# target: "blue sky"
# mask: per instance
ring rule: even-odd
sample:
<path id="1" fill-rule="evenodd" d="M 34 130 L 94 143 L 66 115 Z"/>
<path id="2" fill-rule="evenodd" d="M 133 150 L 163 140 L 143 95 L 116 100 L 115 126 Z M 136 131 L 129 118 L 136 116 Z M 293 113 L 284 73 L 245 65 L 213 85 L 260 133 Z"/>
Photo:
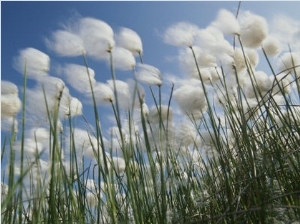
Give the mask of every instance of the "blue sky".
<path id="1" fill-rule="evenodd" d="M 20 79 L 19 75 L 12 67 L 12 58 L 17 55 L 19 50 L 28 47 L 34 47 L 48 54 L 52 60 L 57 60 L 61 61 L 66 59 L 55 57 L 55 54 L 47 49 L 44 42 L 44 38 L 49 37 L 52 31 L 59 29 L 61 24 L 65 23 L 77 13 L 84 17 L 88 16 L 100 19 L 106 22 L 115 30 L 122 26 L 130 28 L 134 30 L 141 36 L 144 47 L 144 58 L 147 63 L 152 64 L 162 69 L 165 65 L 164 57 L 169 54 L 176 52 L 175 48 L 164 43 L 161 36 L 167 27 L 176 22 L 183 21 L 192 22 L 200 27 L 204 27 L 214 20 L 219 9 L 224 8 L 235 13 L 238 5 L 237 1 L 225 2 L 171 2 L 109 2 L 45 2 L 11 2 L 1 1 L 1 55 L 1 69 L 2 79 L 11 80 L 19 83 Z M 242 2 L 241 9 L 248 10 L 263 16 L 270 20 L 277 14 L 284 14 L 299 19 L 300 2 Z"/>
<path id="2" fill-rule="evenodd" d="M 35 48 L 49 55 L 51 59 L 51 66 L 50 75 L 57 76 L 55 67 L 59 64 L 68 63 L 83 63 L 81 57 L 73 58 L 67 58 L 59 57 L 52 51 L 47 48 L 45 42 L 45 38 L 49 38 L 52 32 L 59 29 L 69 21 L 79 15 L 83 17 L 93 17 L 105 21 L 116 31 L 121 27 L 127 27 L 137 32 L 140 36 L 143 42 L 144 53 L 143 54 L 144 62 L 159 68 L 162 74 L 170 73 L 181 75 L 178 64 L 167 60 L 178 52 L 177 48 L 164 43 L 162 36 L 165 30 L 174 23 L 182 21 L 191 22 L 203 29 L 215 19 L 219 9 L 223 8 L 228 10 L 233 13 L 237 11 L 238 2 L 233 1 L 229 2 L 195 2 L 92 2 L 11 2 L 1 1 L 1 79 L 13 82 L 20 87 L 22 86 L 22 75 L 15 70 L 12 65 L 13 57 L 17 56 L 19 50 L 29 47 Z M 282 14 L 300 20 L 299 15 L 300 2 L 242 2 L 241 7 L 242 10 L 249 10 L 256 14 L 264 16 L 269 22 L 277 15 Z M 97 80 L 104 82 L 111 77 L 108 66 L 105 63 L 89 59 L 89 66 L 95 70 Z M 124 79 L 130 78 L 131 73 L 117 74 L 117 79 Z M 84 104 L 84 115 L 91 116 L 89 107 Z M 74 91 L 70 90 L 71 94 L 78 97 Z M 34 84 L 29 79 L 29 87 Z"/>

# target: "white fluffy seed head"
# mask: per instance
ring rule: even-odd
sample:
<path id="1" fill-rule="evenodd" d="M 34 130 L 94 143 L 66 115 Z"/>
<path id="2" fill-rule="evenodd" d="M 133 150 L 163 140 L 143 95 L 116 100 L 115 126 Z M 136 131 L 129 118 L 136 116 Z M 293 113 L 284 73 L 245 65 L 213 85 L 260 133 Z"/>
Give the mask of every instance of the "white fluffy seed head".
<path id="1" fill-rule="evenodd" d="M 100 105 L 106 104 L 110 103 L 114 101 L 114 95 L 113 91 L 109 85 L 105 83 L 97 82 L 96 82 L 93 90 L 94 92 L 95 99 L 97 104 Z M 88 97 L 92 97 L 91 93 L 89 93 Z"/>
<path id="2" fill-rule="evenodd" d="M 251 48 L 256 48 L 260 46 L 263 40 L 267 37 L 268 33 L 268 25 L 266 20 L 262 17 L 254 14 L 248 11 L 247 11 L 243 13 L 242 13 L 239 20 L 241 29 L 240 35 L 243 46 Z"/>
<path id="3" fill-rule="evenodd" d="M 259 56 L 256 50 L 254 49 L 246 49 L 245 52 L 246 56 L 249 61 L 250 64 L 252 68 L 255 68 L 257 65 L 259 61 Z"/>
<path id="4" fill-rule="evenodd" d="M 282 73 L 280 74 L 275 76 L 275 79 L 274 76 L 270 76 L 270 80 L 273 86 L 272 91 L 273 94 L 276 94 L 280 96 L 284 94 L 289 94 L 291 91 L 291 84 L 293 83 L 293 79 L 291 75 L 286 73 Z"/>
<path id="5" fill-rule="evenodd" d="M 43 76 L 48 75 L 48 73 L 50 69 L 50 59 L 48 55 L 36 49 L 32 48 L 28 48 L 21 50 L 18 57 L 14 59 L 14 66 L 16 70 L 22 74 L 26 72 L 26 76 L 29 77 L 33 78 L 39 76 Z"/>
<path id="6" fill-rule="evenodd" d="M 20 111 L 21 107 L 22 104 L 20 99 L 19 99 L 18 95 L 14 94 L 3 94 L 5 95 L 1 95 L 1 115 L 5 117 L 13 117 Z"/>
<path id="7" fill-rule="evenodd" d="M 234 51 L 233 56 L 234 61 L 234 65 L 238 73 L 244 69 L 246 68 L 246 64 L 244 55 L 242 51 L 242 49 L 238 48 L 237 47 Z"/>
<path id="8" fill-rule="evenodd" d="M 116 172 L 120 173 L 124 172 L 126 167 L 125 160 L 123 158 L 119 157 L 112 157 L 112 161 L 114 168 Z"/>
<path id="9" fill-rule="evenodd" d="M 40 142 L 36 141 L 33 139 L 27 138 L 26 140 L 25 138 L 24 145 L 24 150 L 26 155 L 37 155 L 41 153 L 43 149 L 43 144 Z"/>
<path id="10" fill-rule="evenodd" d="M 267 56 L 275 56 L 279 54 L 281 50 L 281 46 L 280 41 L 275 37 L 270 35 L 268 36 L 267 36 L 265 40 L 264 40 L 262 44 L 262 48 L 263 48 Z"/>
<path id="11" fill-rule="evenodd" d="M 287 73 L 288 72 L 292 74 L 294 74 L 296 70 L 296 76 L 299 77 L 300 75 L 300 52 L 286 52 L 288 53 L 284 53 L 279 59 L 278 64 L 279 71 L 284 71 L 285 69 Z"/>
<path id="12" fill-rule="evenodd" d="M 115 44 L 114 37 L 114 33 L 112 29 L 108 24 L 101 20 L 100 20 L 93 18 L 87 17 L 82 19 L 81 19 L 78 24 L 78 34 L 83 41 L 85 50 L 88 55 L 97 59 L 107 59 L 109 56 L 108 52 L 112 50 L 114 48 Z"/>
<path id="13" fill-rule="evenodd" d="M 176 130 L 176 139 L 178 140 L 179 144 L 183 146 L 187 146 L 192 145 L 196 143 L 197 135 L 197 133 L 194 126 L 190 123 L 182 123 Z"/>
<path id="14" fill-rule="evenodd" d="M 194 49 L 199 46 L 202 50 L 216 58 L 219 61 L 224 61 L 224 57 L 226 58 L 231 57 L 228 55 L 232 55 L 233 49 L 232 45 L 225 39 L 223 34 L 220 30 L 215 27 L 211 26 L 208 26 L 207 28 L 199 30 L 195 39 L 195 46 L 193 46 L 193 50 Z"/>
<path id="15" fill-rule="evenodd" d="M 115 47 L 113 50 L 113 55 L 114 65 L 116 69 L 124 70 L 124 71 L 128 70 L 132 70 L 135 67 L 136 63 L 135 59 L 132 52 L 122 47 Z"/>
<path id="16" fill-rule="evenodd" d="M 235 16 L 229 11 L 225 9 L 220 9 L 222 10 L 219 10 L 216 20 L 212 23 L 212 25 L 220 30 L 225 34 L 232 35 L 241 33 L 240 32 L 240 26 Z"/>
<path id="17" fill-rule="evenodd" d="M 139 35 L 134 31 L 128 28 L 122 27 L 119 32 L 117 37 L 117 41 L 118 45 L 130 51 L 134 54 L 140 54 L 140 56 L 143 52 L 143 48 L 141 39 Z"/>
<path id="18" fill-rule="evenodd" d="M 185 84 L 179 88 L 174 91 L 174 98 L 177 103 L 183 112 L 185 113 L 192 118 L 196 119 L 196 120 L 201 118 L 207 107 L 207 103 L 205 99 L 204 93 L 200 85 Z"/>
<path id="19" fill-rule="evenodd" d="M 162 106 L 158 108 L 155 106 L 151 107 L 149 111 L 149 118 L 151 122 L 155 123 L 159 123 L 161 118 L 161 121 L 171 120 L 173 116 L 173 114 L 172 110 L 169 106 L 165 105 L 160 105 Z M 161 112 L 159 111 L 161 108 Z"/>
<path id="20" fill-rule="evenodd" d="M 42 76 L 37 78 L 38 84 L 32 89 L 27 89 L 27 100 L 26 98 L 27 105 L 26 110 L 37 119 L 43 118 L 44 119 L 47 115 L 48 111 L 52 114 L 55 110 L 59 109 L 59 117 L 65 117 L 65 112 L 69 106 L 70 99 L 71 97 L 68 89 L 65 85 L 64 81 L 59 78 L 51 76 Z M 60 108 L 57 108 L 58 104 Z"/>
<path id="21" fill-rule="evenodd" d="M 13 117 L 4 117 L 2 114 L 1 119 L 1 131 L 9 132 L 13 131 L 11 132 L 17 133 L 18 131 L 18 121 Z"/>
<path id="22" fill-rule="evenodd" d="M 63 72 L 67 82 L 75 89 L 79 92 L 81 93 L 85 93 L 90 92 L 91 88 L 90 84 L 94 85 L 96 83 L 94 70 L 90 68 L 88 68 L 88 73 L 86 67 L 81 65 L 73 64 L 66 64 L 63 68 Z"/>
<path id="23" fill-rule="evenodd" d="M 144 117 L 148 117 L 149 115 L 149 109 L 146 103 L 143 103 L 142 106 L 142 112 Z"/>
<path id="24" fill-rule="evenodd" d="M 272 86 L 272 84 L 268 75 L 262 71 L 255 71 L 253 75 L 253 84 L 250 79 L 250 77 L 247 81 L 244 86 L 245 93 L 247 98 L 254 98 L 257 96 L 259 96 L 259 92 L 258 94 L 259 91 L 263 97 L 271 88 Z M 256 95 L 254 91 L 258 92 L 256 93 Z"/>
<path id="25" fill-rule="evenodd" d="M 165 32 L 164 37 L 164 41 L 168 44 L 180 47 L 191 47 L 194 43 L 194 39 L 197 34 L 199 30 L 197 26 L 193 24 L 185 22 L 180 22 L 178 23 L 173 25 L 168 28 Z"/>
<path id="26" fill-rule="evenodd" d="M 7 81 L 1 80 L 1 115 L 5 117 L 13 117 L 20 111 L 22 103 L 18 96 L 18 88 L 14 83 Z"/>
<path id="27" fill-rule="evenodd" d="M 272 83 L 270 83 L 269 78 L 269 77 L 265 72 L 261 71 L 256 71 L 254 74 L 256 82 L 256 84 L 260 90 L 260 91 L 264 93 L 270 90 L 270 89 L 272 85 Z"/>
<path id="28" fill-rule="evenodd" d="M 67 115 L 71 117 L 79 115 L 82 115 L 82 110 L 83 106 L 81 102 L 82 101 L 80 101 L 76 98 L 75 97 L 71 97 L 71 98 L 68 105 L 67 106 L 66 110 L 65 111 L 65 115 Z"/>
<path id="29" fill-rule="evenodd" d="M 86 192 L 85 198 L 86 198 L 87 203 L 89 207 L 95 207 L 97 206 L 99 202 L 98 195 L 96 193 L 92 192 Z"/>
<path id="30" fill-rule="evenodd" d="M 65 90 L 67 90 L 66 86 L 63 80 L 59 78 L 51 76 L 47 76 L 45 77 L 38 77 L 37 80 L 39 82 L 37 87 L 42 91 L 44 89 L 46 94 L 50 97 L 55 99 L 57 101 L 64 91 Z"/>
<path id="31" fill-rule="evenodd" d="M 45 129 L 47 128 L 42 128 L 40 127 L 38 128 L 34 128 L 30 130 L 30 136 L 28 136 L 32 139 L 36 140 L 38 142 L 44 142 L 48 140 L 49 140 L 50 136 L 49 130 Z"/>
<path id="32" fill-rule="evenodd" d="M 216 58 L 212 55 L 210 53 L 208 50 L 204 50 L 197 46 L 193 46 L 193 49 L 192 47 L 193 53 L 189 48 L 181 49 L 180 48 L 178 59 L 179 57 L 179 62 L 181 63 L 185 70 L 189 72 L 192 71 L 197 70 L 197 68 L 195 64 L 195 59 L 196 58 L 198 66 L 203 67 L 215 67 L 217 66 L 216 62 Z M 195 58 L 194 55 L 195 53 Z"/>
<path id="33" fill-rule="evenodd" d="M 279 41 L 282 45 L 281 46 L 283 50 L 289 51 L 289 48 L 295 51 L 296 50 L 300 50 L 299 35 L 300 37 L 300 21 L 299 19 L 295 17 L 294 19 L 288 16 L 284 15 L 277 15 L 275 16 L 274 16 L 271 22 L 272 33 Z"/>
<path id="34" fill-rule="evenodd" d="M 46 43 L 47 47 L 54 51 L 56 53 L 61 56 L 70 56 L 70 57 L 74 56 L 78 56 L 84 54 L 85 54 L 84 44 L 82 39 L 77 35 L 68 31 L 64 30 L 56 30 L 52 35 L 52 40 L 46 39 Z"/>
<path id="35" fill-rule="evenodd" d="M 128 83 L 125 82 L 121 80 L 108 80 L 107 82 L 113 92 L 116 91 L 118 99 L 119 106 L 124 109 L 126 109 L 130 108 L 132 101 L 131 95 Z M 117 89 L 114 89 L 115 88 Z"/>
<path id="36" fill-rule="evenodd" d="M 162 81 L 161 74 L 158 68 L 155 67 L 147 64 L 144 64 L 138 63 L 136 67 L 135 77 L 137 80 L 149 85 L 156 85 L 160 86 L 162 85 Z"/>
<path id="37" fill-rule="evenodd" d="M 209 68 L 211 76 L 211 81 L 214 83 L 219 80 L 220 80 L 223 75 L 222 71 L 220 67 L 213 67 Z"/>
<path id="38" fill-rule="evenodd" d="M 18 87 L 13 83 L 9 81 L 1 80 L 1 95 L 8 94 L 18 94 Z"/>

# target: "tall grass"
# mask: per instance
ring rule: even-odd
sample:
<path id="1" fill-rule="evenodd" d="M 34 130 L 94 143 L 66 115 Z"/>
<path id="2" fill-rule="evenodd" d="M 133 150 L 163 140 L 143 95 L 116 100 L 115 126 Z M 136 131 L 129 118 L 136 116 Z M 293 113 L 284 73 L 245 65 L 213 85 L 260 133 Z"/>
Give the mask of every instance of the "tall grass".
<path id="1" fill-rule="evenodd" d="M 12 131 L 10 139 L 2 142 L 2 162 L 6 157 L 9 168 L 5 174 L 8 178 L 8 185 L 2 184 L 1 219 L 2 223 L 290 223 L 300 220 L 300 149 L 299 102 L 285 92 L 285 88 L 296 83 L 298 91 L 292 93 L 299 97 L 299 74 L 296 74 L 296 65 L 292 68 L 295 74 L 292 81 L 283 86 L 281 80 L 275 78 L 271 88 L 265 93 L 260 91 L 251 67 L 245 53 L 244 59 L 248 75 L 250 76 L 256 103 L 252 107 L 240 82 L 237 69 L 234 73 L 237 85 L 237 94 L 232 96 L 231 83 L 222 67 L 219 82 L 213 85 L 213 93 L 204 81 L 192 47 L 190 47 L 194 57 L 205 98 L 208 108 L 199 121 L 190 116 L 189 122 L 195 127 L 196 136 L 188 147 L 175 135 L 170 114 L 173 88 L 170 93 L 166 118 L 164 117 L 161 96 L 161 87 L 151 87 L 152 99 L 157 111 L 158 123 L 152 121 L 149 113 L 144 113 L 143 100 L 136 85 L 135 93 L 139 100 L 138 110 L 132 108 L 120 114 L 113 59 L 111 51 L 111 72 L 114 83 L 114 101 L 110 101 L 117 127 L 122 157 L 115 157 L 114 145 L 106 147 L 99 114 L 101 113 L 95 99 L 93 86 L 89 77 L 96 127 L 95 132 L 87 131 L 95 160 L 95 164 L 79 154 L 80 150 L 76 144 L 74 131 L 76 126 L 70 116 L 65 122 L 67 127 L 62 132 L 57 126 L 61 93 L 57 98 L 55 110 L 46 109 L 49 126 L 49 159 L 47 169 L 43 168 L 40 159 L 43 153 L 36 153 L 35 158 L 28 159 L 24 154 L 24 139 L 26 120 L 22 121 L 21 151 L 15 151 L 16 133 Z M 65 141 L 69 143 L 69 164 L 64 162 Z M 26 95 L 26 76 L 25 74 L 23 106 L 22 117 L 25 118 Z M 140 117 L 140 131 L 135 131 L 135 115 Z M 265 58 L 269 65 L 274 77 L 278 76 L 270 62 L 265 53 Z M 20 172 L 16 175 L 15 164 L 20 155 Z M 87 69 L 87 76 L 90 77 L 87 58 L 83 54 L 83 62 Z M 124 136 L 122 125 L 127 125 L 129 129 L 128 136 Z M 211 95 L 218 92 L 219 102 L 212 100 Z M 275 99 L 279 94 L 283 99 L 280 103 Z M 46 92 L 44 102 L 47 106 Z M 224 116 L 221 121 L 220 110 Z M 93 136 L 98 141 L 92 142 Z M 199 153 L 204 150 L 206 154 Z M 200 139 L 201 144 L 195 139 Z"/>

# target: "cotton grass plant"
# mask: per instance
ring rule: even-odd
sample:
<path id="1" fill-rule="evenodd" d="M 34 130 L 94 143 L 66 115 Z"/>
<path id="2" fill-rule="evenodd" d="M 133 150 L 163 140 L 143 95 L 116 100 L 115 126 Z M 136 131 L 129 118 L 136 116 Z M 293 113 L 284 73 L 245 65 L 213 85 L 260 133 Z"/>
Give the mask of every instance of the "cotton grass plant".
<path id="1" fill-rule="evenodd" d="M 24 75 L 24 82 L 22 103 L 18 96 L 18 89 L 13 83 L 2 81 L 1 95 L 2 121 L 11 125 L 10 136 L 2 137 L 2 152 L 1 219 L 3 223 L 296 223 L 300 218 L 300 156 L 299 49 L 281 52 L 280 41 L 268 31 L 268 24 L 264 18 L 249 12 L 243 12 L 237 17 L 227 10 L 220 10 L 215 21 L 202 30 L 195 24 L 181 22 L 165 30 L 164 41 L 179 48 L 178 60 L 187 77 L 179 81 L 174 77 L 168 77 L 174 81 L 168 91 L 168 98 L 163 98 L 162 93 L 166 81 L 158 68 L 143 62 L 142 55 L 143 51 L 141 39 L 136 32 L 127 28 L 121 28 L 115 42 L 113 29 L 105 22 L 92 18 L 82 18 L 74 25 L 53 33 L 53 37 L 46 41 L 47 46 L 61 56 L 82 56 L 82 64 L 67 64 L 62 67 L 63 80 L 49 75 L 49 57 L 36 49 L 28 48 L 21 51 L 15 62 L 15 68 Z M 97 81 L 95 72 L 88 64 L 89 57 L 108 62 L 112 78 L 105 83 Z M 80 93 L 85 101 L 93 106 L 94 123 L 90 123 L 82 112 L 82 103 L 70 93 L 67 84 Z M 104 128 L 101 107 L 111 108 L 114 126 Z M 123 71 L 132 72 L 132 80 L 120 80 L 118 74 Z M 26 88 L 26 79 L 34 79 L 37 83 L 34 88 Z M 258 70 L 257 65 L 264 60 L 267 66 L 265 71 Z M 78 127 L 78 121 L 81 117 L 86 122 L 85 128 Z M 150 91 L 151 100 L 144 96 Z M 21 127 L 16 125 L 21 116 Z M 233 45 L 228 41 L 234 37 Z"/>

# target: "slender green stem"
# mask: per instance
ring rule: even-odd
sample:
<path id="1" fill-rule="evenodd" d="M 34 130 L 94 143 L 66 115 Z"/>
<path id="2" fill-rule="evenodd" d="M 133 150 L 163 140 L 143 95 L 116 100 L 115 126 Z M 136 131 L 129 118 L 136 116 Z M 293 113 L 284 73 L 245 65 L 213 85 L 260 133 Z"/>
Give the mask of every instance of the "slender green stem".
<path id="1" fill-rule="evenodd" d="M 25 63 L 23 84 L 23 88 L 22 113 L 22 125 L 21 142 L 21 146 L 20 165 L 20 172 L 21 176 L 23 175 L 24 171 L 24 153 L 25 135 L 25 131 L 26 125 L 25 127 L 26 121 L 25 123 L 26 117 L 26 96 L 27 78 L 27 68 L 26 63 Z M 21 182 L 19 192 L 19 214 L 19 223 L 23 222 L 22 221 L 22 215 L 23 197 L 23 182 L 21 179 Z"/>

